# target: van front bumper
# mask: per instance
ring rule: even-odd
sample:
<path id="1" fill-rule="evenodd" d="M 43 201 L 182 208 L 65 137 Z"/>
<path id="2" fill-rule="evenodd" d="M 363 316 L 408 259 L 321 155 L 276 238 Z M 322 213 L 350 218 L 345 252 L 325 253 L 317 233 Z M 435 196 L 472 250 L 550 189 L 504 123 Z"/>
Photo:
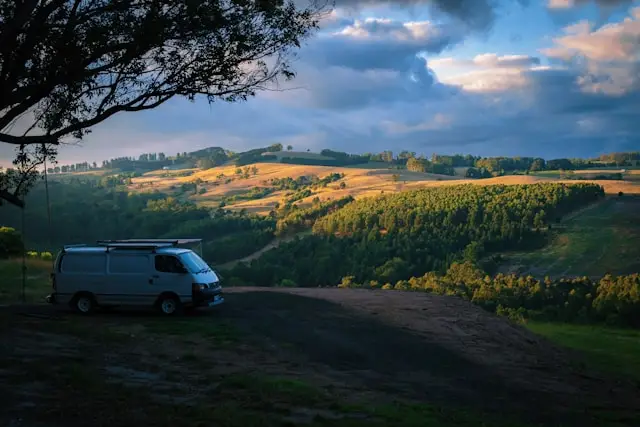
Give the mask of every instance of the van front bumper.
<path id="1" fill-rule="evenodd" d="M 216 296 L 215 295 L 214 299 L 208 302 L 207 305 L 209 307 L 215 306 L 220 304 L 224 303 L 224 299 L 222 295 L 221 294 Z"/>
<path id="2" fill-rule="evenodd" d="M 221 304 L 224 302 L 222 291 L 218 289 L 219 290 L 204 290 L 200 292 L 193 294 L 192 298 L 194 306 L 207 306 L 209 307 Z"/>

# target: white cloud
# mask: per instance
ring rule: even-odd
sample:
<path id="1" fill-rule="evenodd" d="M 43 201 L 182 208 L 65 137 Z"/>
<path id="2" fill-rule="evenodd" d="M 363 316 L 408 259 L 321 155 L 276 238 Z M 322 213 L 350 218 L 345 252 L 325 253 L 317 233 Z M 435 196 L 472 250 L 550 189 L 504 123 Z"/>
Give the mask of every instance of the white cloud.
<path id="1" fill-rule="evenodd" d="M 545 55 L 582 69 L 583 74 L 577 81 L 586 92 L 600 92 L 612 95 L 618 95 L 635 91 L 640 88 L 640 6 L 630 10 L 629 16 L 620 22 L 608 24 L 594 30 L 588 22 L 583 21 L 565 28 L 563 35 L 553 39 L 554 46 L 540 50 Z"/>
<path id="2" fill-rule="evenodd" d="M 521 69 L 536 65 L 541 62 L 538 58 L 526 55 L 504 55 L 500 56 L 494 53 L 477 54 L 473 59 L 459 59 L 448 57 L 435 59 L 430 62 L 431 67 L 435 69 L 447 67 L 476 68 L 517 68 Z"/>
<path id="3" fill-rule="evenodd" d="M 568 9 L 587 4 L 594 3 L 600 6 L 607 7 L 614 7 L 620 5 L 630 4 L 632 0 L 547 0 L 547 7 L 550 9 Z"/>

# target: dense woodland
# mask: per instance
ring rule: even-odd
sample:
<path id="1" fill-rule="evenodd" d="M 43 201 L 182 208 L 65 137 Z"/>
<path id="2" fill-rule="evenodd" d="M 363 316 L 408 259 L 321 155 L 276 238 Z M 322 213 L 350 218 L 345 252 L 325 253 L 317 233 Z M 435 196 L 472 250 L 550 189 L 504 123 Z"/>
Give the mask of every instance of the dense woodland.
<path id="1" fill-rule="evenodd" d="M 188 237 L 205 239 L 204 256 L 213 263 L 221 263 L 245 256 L 263 247 L 274 237 L 276 220 L 218 209 L 214 210 L 199 207 L 189 202 L 183 202 L 159 192 L 145 193 L 130 193 L 124 190 L 103 185 L 100 181 L 76 179 L 73 183 L 49 182 L 52 223 L 49 227 L 44 186 L 35 187 L 26 198 L 25 221 L 27 230 L 21 230 L 21 211 L 13 206 L 3 206 L 0 210 L 0 224 L 23 232 L 26 249 L 40 251 L 54 251 L 65 244 L 90 243 L 100 239 L 139 238 L 155 237 L 160 238 Z"/>
<path id="2" fill-rule="evenodd" d="M 563 215 L 604 195 L 604 191 L 600 186 L 589 184 L 566 185 L 560 184 L 537 184 L 524 186 L 485 186 L 463 185 L 424 189 L 358 200 L 317 219 L 313 226 L 313 235 L 284 244 L 266 253 L 249 266 L 239 265 L 225 274 L 235 282 L 263 286 L 274 286 L 285 280 L 304 286 L 334 286 L 347 276 L 353 276 L 357 282 L 376 280 L 386 283 L 421 275 L 429 271 L 445 272 L 450 264 L 460 259 L 479 260 L 485 254 L 516 248 L 532 247 L 544 240 L 544 230 Z"/>

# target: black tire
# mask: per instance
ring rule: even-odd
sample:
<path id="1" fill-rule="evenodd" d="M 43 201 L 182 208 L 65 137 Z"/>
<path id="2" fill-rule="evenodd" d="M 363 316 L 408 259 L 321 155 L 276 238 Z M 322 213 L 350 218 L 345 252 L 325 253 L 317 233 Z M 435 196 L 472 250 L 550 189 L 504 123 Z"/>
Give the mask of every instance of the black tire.
<path id="1" fill-rule="evenodd" d="M 75 295 L 72 301 L 72 308 L 77 312 L 84 315 L 88 315 L 93 313 L 97 305 L 95 299 L 93 295 L 89 293 L 79 293 Z"/>
<path id="2" fill-rule="evenodd" d="M 157 304 L 158 311 L 162 314 L 166 316 L 173 316 L 182 313 L 183 310 L 182 305 L 179 299 L 176 295 L 168 294 L 164 294 L 159 297 Z"/>

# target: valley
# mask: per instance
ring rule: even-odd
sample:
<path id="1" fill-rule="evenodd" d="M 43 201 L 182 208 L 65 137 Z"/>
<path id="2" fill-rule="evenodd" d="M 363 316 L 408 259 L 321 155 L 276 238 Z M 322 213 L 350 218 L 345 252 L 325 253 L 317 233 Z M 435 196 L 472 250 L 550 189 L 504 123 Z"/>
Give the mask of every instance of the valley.
<path id="1" fill-rule="evenodd" d="M 93 425 L 128 426 L 131 421 L 158 426 L 180 423 L 238 426 L 478 426 L 629 426 L 638 423 L 640 367 L 637 328 L 640 324 L 638 219 L 640 188 L 633 165 L 621 177 L 590 174 L 504 172 L 482 178 L 467 177 L 472 166 L 450 169 L 427 162 L 342 159 L 315 153 L 276 152 L 272 155 L 238 153 L 218 164 L 138 169 L 141 161 L 118 160 L 121 167 L 49 174 L 47 187 L 39 181 L 26 198 L 23 229 L 21 212 L 10 205 L 1 208 L 0 311 L 2 340 L 14 343 L 0 352 L 2 390 L 10 399 L 0 421 L 29 427 L 81 425 L 90 416 Z M 53 258 L 61 245 L 117 238 L 151 238 L 203 238 L 203 257 L 222 277 L 226 301 L 221 307 L 191 312 L 178 319 L 162 319 L 148 311 L 113 310 L 85 318 L 45 304 Z M 26 250 L 24 283 L 21 254 Z M 65 390 L 61 400 L 51 390 Z M 118 413 L 105 409 L 118 404 Z"/>

